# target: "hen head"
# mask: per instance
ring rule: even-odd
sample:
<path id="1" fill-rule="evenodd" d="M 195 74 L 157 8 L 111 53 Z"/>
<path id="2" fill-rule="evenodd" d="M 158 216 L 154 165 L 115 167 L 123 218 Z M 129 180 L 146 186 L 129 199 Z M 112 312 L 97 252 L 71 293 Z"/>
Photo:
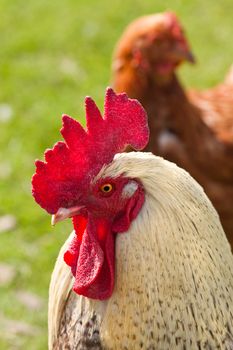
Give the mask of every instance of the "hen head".
<path id="1" fill-rule="evenodd" d="M 124 65 L 130 64 L 135 70 L 147 75 L 157 80 L 164 78 L 170 77 L 174 71 L 183 61 L 187 61 L 191 63 L 195 62 L 194 57 L 191 52 L 182 27 L 178 19 L 174 13 L 166 12 L 165 13 L 157 14 L 141 17 L 130 24 L 124 33 L 116 48 L 113 65 L 113 70 L 117 71 L 118 70 L 124 69 Z"/>
<path id="2" fill-rule="evenodd" d="M 64 260 L 70 267 L 75 278 L 74 289 L 76 293 L 95 299 L 105 299 L 111 296 L 114 287 L 115 239 L 116 233 L 127 231 L 132 221 L 138 214 L 144 202 L 144 193 L 140 180 L 124 177 L 104 177 L 104 170 L 112 161 L 115 154 L 124 150 L 127 145 L 137 150 L 144 148 L 148 141 L 149 134 L 146 115 L 144 110 L 138 101 L 127 98 L 126 94 L 115 94 L 113 90 L 109 88 L 106 92 L 104 114 L 104 119 L 91 97 L 86 97 L 86 108 L 87 130 L 82 127 L 78 122 L 67 116 L 63 116 L 63 126 L 61 132 L 66 142 L 58 142 L 53 149 L 45 151 L 45 162 L 36 161 L 36 172 L 32 179 L 32 192 L 37 203 L 49 213 L 53 215 L 52 224 L 72 216 L 75 233 L 73 240 L 64 256 Z"/>

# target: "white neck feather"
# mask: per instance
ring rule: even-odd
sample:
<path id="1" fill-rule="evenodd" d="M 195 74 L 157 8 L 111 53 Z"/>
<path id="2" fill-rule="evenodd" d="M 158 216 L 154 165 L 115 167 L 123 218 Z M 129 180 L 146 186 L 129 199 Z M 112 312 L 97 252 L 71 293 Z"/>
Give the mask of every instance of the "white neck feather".
<path id="1" fill-rule="evenodd" d="M 114 294 L 106 302 L 94 301 L 73 294 L 69 306 L 78 314 L 85 309 L 87 317 L 94 310 L 100 320 L 102 320 L 101 333 L 104 348 L 117 350 L 126 349 L 141 349 L 180 350 L 185 348 L 195 350 L 207 348 L 232 349 L 233 343 L 233 258 L 227 241 L 216 212 L 203 190 L 188 173 L 171 163 L 147 153 L 117 154 L 112 163 L 101 170 L 97 177 L 111 177 L 124 176 L 140 180 L 144 187 L 146 196 L 144 205 L 137 217 L 132 223 L 128 232 L 116 235 L 116 274 Z M 53 275 L 50 288 L 50 345 L 56 337 L 62 306 L 67 295 L 67 290 L 60 290 L 61 283 L 66 279 L 70 289 L 73 281 L 69 270 L 63 261 L 63 255 L 61 250 Z M 63 249 L 67 247 L 68 241 Z"/>
<path id="2" fill-rule="evenodd" d="M 122 339 L 126 339 L 125 346 L 130 349 L 132 339 L 128 339 L 129 329 L 132 336 L 141 338 L 141 332 L 145 332 L 143 349 L 153 344 L 152 337 L 159 339 L 157 348 L 162 349 L 164 338 L 171 334 L 175 335 L 170 340 L 172 349 L 176 349 L 179 336 L 190 337 L 188 348 L 192 349 L 191 344 L 197 339 L 207 339 L 209 335 L 204 332 L 207 327 L 218 336 L 227 323 L 233 333 L 233 319 L 228 310 L 233 310 L 233 259 L 230 248 L 220 223 L 218 215 L 202 189 L 189 174 L 174 164 L 147 153 L 130 153 L 117 155 L 111 165 L 102 170 L 101 176 L 118 176 L 123 174 L 128 177 L 138 178 L 143 184 L 146 195 L 145 203 L 137 218 L 133 221 L 128 232 L 118 235 L 116 245 L 116 284 L 114 293 L 108 302 L 102 328 L 103 335 L 107 345 L 111 348 L 114 338 L 114 350 L 123 348 Z M 121 337 L 116 345 L 117 335 Z M 143 323 L 145 328 L 140 329 Z"/>

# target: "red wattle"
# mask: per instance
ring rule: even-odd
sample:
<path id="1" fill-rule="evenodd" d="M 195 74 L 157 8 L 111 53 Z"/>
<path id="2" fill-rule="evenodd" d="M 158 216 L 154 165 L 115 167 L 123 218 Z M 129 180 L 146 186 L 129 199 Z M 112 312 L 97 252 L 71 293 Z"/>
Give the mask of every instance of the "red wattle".
<path id="1" fill-rule="evenodd" d="M 106 219 L 92 218 L 89 214 L 87 226 L 85 230 L 85 221 L 82 217 L 76 216 L 73 220 L 76 233 L 67 251 L 64 255 L 64 260 L 70 267 L 75 279 L 73 290 L 78 294 L 83 295 L 90 298 L 102 300 L 111 296 L 113 290 L 114 284 L 115 255 L 114 236 L 110 229 L 110 224 Z"/>
<path id="2" fill-rule="evenodd" d="M 71 242 L 67 251 L 65 252 L 64 257 L 64 261 L 65 261 L 67 265 L 71 267 L 71 271 L 74 276 L 76 275 L 77 263 L 80 247 L 82 241 L 82 237 L 86 228 L 87 224 L 87 217 L 83 215 L 79 214 L 81 215 L 74 216 L 72 219 L 76 235 L 73 238 Z"/>
<path id="3" fill-rule="evenodd" d="M 111 232 L 107 237 L 104 251 L 103 251 L 103 256 L 102 265 L 96 258 L 95 265 L 92 265 L 91 269 L 86 269 L 85 266 L 80 264 L 80 268 L 77 267 L 76 277 L 73 289 L 77 294 L 83 295 L 87 297 L 95 299 L 102 300 L 106 299 L 111 296 L 113 290 L 114 284 L 114 271 L 115 267 L 114 240 Z"/>
<path id="4" fill-rule="evenodd" d="M 93 284 L 98 276 L 104 260 L 104 255 L 102 250 L 96 238 L 93 234 L 87 227 L 86 231 L 84 233 L 81 244 L 77 263 L 77 267 L 75 279 L 74 290 L 79 294 L 85 295 L 89 288 L 91 284 Z"/>

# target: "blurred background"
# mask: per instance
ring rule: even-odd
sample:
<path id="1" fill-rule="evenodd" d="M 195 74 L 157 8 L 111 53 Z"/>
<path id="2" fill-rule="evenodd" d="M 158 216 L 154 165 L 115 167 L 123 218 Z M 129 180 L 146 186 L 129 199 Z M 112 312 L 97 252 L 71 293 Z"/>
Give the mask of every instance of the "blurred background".
<path id="1" fill-rule="evenodd" d="M 185 65 L 178 71 L 184 86 L 195 87 L 200 89 L 210 87 L 222 80 L 232 63 L 233 52 L 232 37 L 233 33 L 232 22 L 233 4 L 232 0 L 211 1 L 191 0 L 174 0 L 165 2 L 161 0 L 148 1 L 138 0 L 127 0 L 120 2 L 72 0 L 50 2 L 43 0 L 0 0 L 0 82 L 0 216 L 0 349 L 24 349 L 43 350 L 47 348 L 47 305 L 49 280 L 59 250 L 72 228 L 71 222 L 62 223 L 54 228 L 50 227 L 50 217 L 34 201 L 31 195 L 31 177 L 34 172 L 34 158 L 42 159 L 44 150 L 60 139 L 61 114 L 66 113 L 82 121 L 84 116 L 84 97 L 89 94 L 94 98 L 102 111 L 105 88 L 111 82 L 110 73 L 112 52 L 117 41 L 127 24 L 141 15 L 168 10 L 176 12 L 184 27 L 198 64 L 194 66 Z"/>

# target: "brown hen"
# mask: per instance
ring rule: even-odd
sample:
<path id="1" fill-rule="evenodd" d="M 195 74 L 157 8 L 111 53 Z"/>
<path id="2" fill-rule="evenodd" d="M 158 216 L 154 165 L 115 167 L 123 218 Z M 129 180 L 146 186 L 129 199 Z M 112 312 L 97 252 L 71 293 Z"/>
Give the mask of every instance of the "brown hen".
<path id="1" fill-rule="evenodd" d="M 233 248 L 233 72 L 229 74 L 223 83 L 211 89 L 199 92 L 195 91 L 185 92 L 176 75 L 175 70 L 183 61 L 195 62 L 181 26 L 175 14 L 168 12 L 162 14 L 158 14 L 142 17 L 131 23 L 126 29 L 117 45 L 113 59 L 113 87 L 118 92 L 124 91 L 131 97 L 136 98 L 142 103 L 148 114 L 150 130 L 150 141 L 145 150 L 152 152 L 176 163 L 187 170 L 203 187 L 219 213 L 222 225 Z"/>

